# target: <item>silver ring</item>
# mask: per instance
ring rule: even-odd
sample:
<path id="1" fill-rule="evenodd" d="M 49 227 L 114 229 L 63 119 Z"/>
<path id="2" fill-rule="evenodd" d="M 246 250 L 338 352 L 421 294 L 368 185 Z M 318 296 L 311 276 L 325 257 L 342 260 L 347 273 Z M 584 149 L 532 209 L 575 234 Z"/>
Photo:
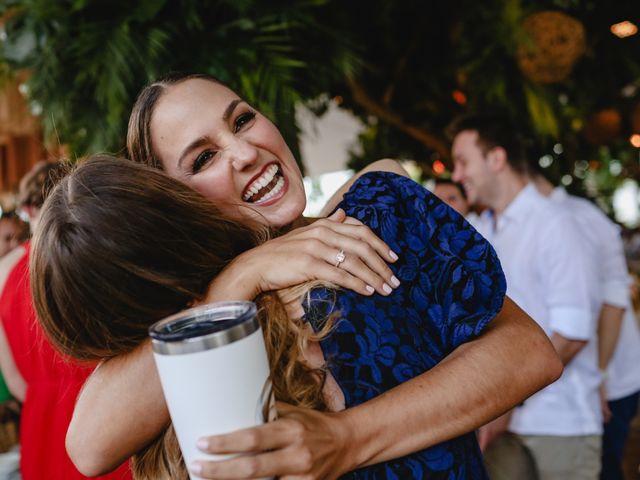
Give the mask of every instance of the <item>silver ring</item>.
<path id="1" fill-rule="evenodd" d="M 345 261 L 345 257 L 346 258 L 344 250 L 341 249 L 336 255 L 335 258 L 336 264 L 335 262 L 335 267 L 339 267 L 340 264 Z"/>

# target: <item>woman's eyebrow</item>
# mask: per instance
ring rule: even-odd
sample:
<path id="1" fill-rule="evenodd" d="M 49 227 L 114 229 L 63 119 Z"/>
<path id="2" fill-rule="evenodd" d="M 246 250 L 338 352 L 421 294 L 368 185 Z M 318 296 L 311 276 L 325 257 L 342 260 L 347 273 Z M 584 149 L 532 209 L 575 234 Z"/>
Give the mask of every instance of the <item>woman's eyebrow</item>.
<path id="1" fill-rule="evenodd" d="M 186 156 L 192 151 L 206 144 L 210 143 L 211 139 L 207 136 L 203 136 L 198 138 L 189 144 L 181 153 L 177 163 L 179 169 L 182 168 L 182 163 Z"/>
<path id="2" fill-rule="evenodd" d="M 204 145 L 210 142 L 210 138 L 206 135 L 195 140 L 188 145 L 182 152 L 180 156 L 177 164 L 179 169 L 182 167 L 182 163 L 184 159 L 191 151 Z M 238 104 L 245 102 L 241 99 L 236 99 L 231 101 L 224 111 L 222 117 L 223 120 L 226 121 L 230 118 Z"/>
<path id="3" fill-rule="evenodd" d="M 229 104 L 226 108 L 223 114 L 222 119 L 225 121 L 227 121 L 233 113 L 237 105 L 244 102 L 244 100 L 240 99 L 236 99 L 229 103 Z"/>

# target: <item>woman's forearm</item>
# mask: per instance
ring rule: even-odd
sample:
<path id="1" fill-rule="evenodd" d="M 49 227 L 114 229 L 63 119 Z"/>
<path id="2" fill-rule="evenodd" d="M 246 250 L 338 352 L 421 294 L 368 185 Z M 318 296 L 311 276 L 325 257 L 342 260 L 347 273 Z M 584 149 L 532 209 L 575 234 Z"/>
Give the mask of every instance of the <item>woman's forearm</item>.
<path id="1" fill-rule="evenodd" d="M 601 307 L 598 323 L 598 346 L 599 368 L 602 370 L 606 370 L 612 357 L 616 347 L 620 333 L 626 309 L 605 303 Z"/>
<path id="2" fill-rule="evenodd" d="M 112 471 L 129 457 L 139 451 L 161 433 L 170 420 L 159 378 L 154 363 L 150 342 L 147 341 L 131 353 L 107 361 L 100 365 L 87 381 L 79 396 L 67 434 L 66 445 L 70 457 L 80 472 L 88 476 L 94 476 Z"/>
<path id="3" fill-rule="evenodd" d="M 170 421 L 169 415 L 153 355 L 150 341 L 146 341 L 132 352 L 103 362 L 87 380 L 78 399 L 67 435 L 66 447 L 70 457 L 80 472 L 88 476 L 93 476 L 110 472 L 119 466 L 122 462 L 142 449 L 160 434 Z M 226 300 L 251 300 L 259 291 L 258 286 L 251 281 L 250 270 L 242 266 L 237 269 L 233 262 L 213 283 L 203 303 Z"/>
<path id="4" fill-rule="evenodd" d="M 351 425 L 350 432 L 357 437 L 352 441 L 354 468 L 377 463 L 405 455 L 473 430 L 502 414 L 559 377 L 562 371 L 562 365 L 545 333 L 510 300 L 506 299 L 503 310 L 479 338 L 461 346 L 430 371 L 362 405 L 340 413 L 344 422 Z"/>

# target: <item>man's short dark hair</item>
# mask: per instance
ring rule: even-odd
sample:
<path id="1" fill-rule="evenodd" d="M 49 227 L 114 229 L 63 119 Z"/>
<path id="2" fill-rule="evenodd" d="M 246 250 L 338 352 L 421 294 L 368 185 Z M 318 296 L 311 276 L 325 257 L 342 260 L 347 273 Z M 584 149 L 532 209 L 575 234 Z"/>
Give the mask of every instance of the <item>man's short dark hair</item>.
<path id="1" fill-rule="evenodd" d="M 495 147 L 500 147 L 504 149 L 506 153 L 508 163 L 514 171 L 524 174 L 528 172 L 529 167 L 526 157 L 524 141 L 521 135 L 514 127 L 513 123 L 504 117 L 493 115 L 474 114 L 461 117 L 453 121 L 447 129 L 447 133 L 451 140 L 457 135 L 464 131 L 476 131 L 478 135 L 477 143 L 485 154 Z"/>

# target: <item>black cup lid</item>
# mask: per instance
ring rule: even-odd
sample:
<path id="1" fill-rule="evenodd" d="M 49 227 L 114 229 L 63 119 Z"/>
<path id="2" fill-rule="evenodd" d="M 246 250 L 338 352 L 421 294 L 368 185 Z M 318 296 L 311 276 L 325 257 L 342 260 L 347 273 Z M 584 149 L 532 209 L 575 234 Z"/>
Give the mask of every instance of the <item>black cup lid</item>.
<path id="1" fill-rule="evenodd" d="M 152 339 L 154 352 L 169 355 L 173 354 L 190 353 L 211 349 L 236 341 L 256 331 L 259 327 L 256 317 L 256 305 L 252 302 L 244 301 L 217 302 L 188 309 L 166 318 L 152 325 L 149 329 L 149 334 Z"/>

